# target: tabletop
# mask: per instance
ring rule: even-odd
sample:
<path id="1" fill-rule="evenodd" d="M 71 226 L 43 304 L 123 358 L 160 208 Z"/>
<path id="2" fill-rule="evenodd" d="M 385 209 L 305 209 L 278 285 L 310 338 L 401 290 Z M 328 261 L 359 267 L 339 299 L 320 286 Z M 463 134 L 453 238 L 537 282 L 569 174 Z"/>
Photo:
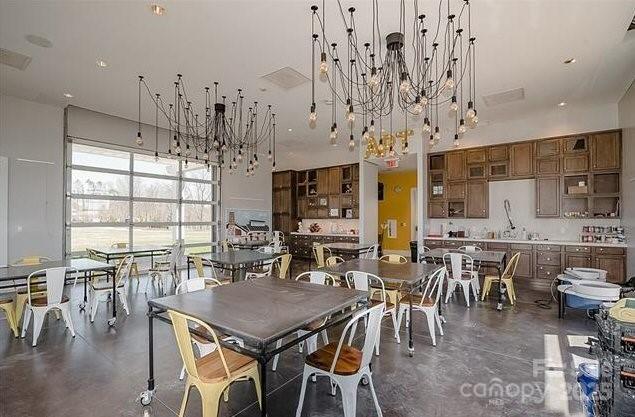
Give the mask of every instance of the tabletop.
<path id="1" fill-rule="evenodd" d="M 235 242 L 229 242 L 236 247 L 250 247 L 255 248 L 257 247 L 268 246 L 270 242 L 265 240 L 261 240 L 263 241 L 255 241 Z"/>
<path id="2" fill-rule="evenodd" d="M 136 245 L 131 248 L 127 247 L 125 248 L 109 247 L 91 248 L 87 248 L 87 251 L 92 251 L 98 254 L 109 255 L 121 255 L 134 254 L 156 252 L 163 252 L 170 248 L 166 246 L 156 245 Z"/>
<path id="3" fill-rule="evenodd" d="M 321 270 L 335 275 L 344 276 L 349 271 L 359 271 L 374 274 L 386 282 L 390 282 L 409 285 L 416 285 L 430 275 L 440 267 L 438 265 L 418 263 L 391 263 L 374 259 L 355 259 L 325 267 Z"/>
<path id="4" fill-rule="evenodd" d="M 230 265 L 232 266 L 244 264 L 251 264 L 266 261 L 281 256 L 277 253 L 264 253 L 252 250 L 231 250 L 226 252 L 200 254 L 194 255 L 200 257 L 207 261 L 215 264 Z M 188 256 L 189 259 L 192 256 Z"/>
<path id="5" fill-rule="evenodd" d="M 48 261 L 35 265 L 29 265 L 11 266 L 3 268 L 0 268 L 0 281 L 4 280 L 23 279 L 27 278 L 32 273 L 36 271 L 48 268 L 64 267 L 72 268 L 80 272 L 103 271 L 114 270 L 114 265 L 87 258 L 76 258 L 76 259 L 53 261 Z"/>
<path id="6" fill-rule="evenodd" d="M 473 252 L 466 253 L 465 254 L 471 257 L 474 261 L 481 263 L 494 264 L 502 264 L 506 255 L 506 252 L 496 251 L 477 251 Z M 429 251 L 425 252 L 421 254 L 422 257 L 426 258 L 442 259 L 445 254 L 450 253 L 465 253 L 454 250 L 441 248 L 436 248 Z"/>
<path id="7" fill-rule="evenodd" d="M 367 299 L 368 293 L 350 289 L 277 278 L 262 278 L 252 280 L 242 281 L 206 290 L 159 298 L 148 301 L 149 305 L 161 309 L 171 309 L 195 317 L 223 333 L 244 339 L 248 345 L 263 348 L 275 341 L 315 321 L 354 305 Z"/>
<path id="8" fill-rule="evenodd" d="M 330 249 L 334 250 L 349 251 L 360 251 L 367 250 L 373 246 L 373 244 L 360 243 L 348 242 L 334 242 L 336 243 L 331 243 L 324 245 Z"/>

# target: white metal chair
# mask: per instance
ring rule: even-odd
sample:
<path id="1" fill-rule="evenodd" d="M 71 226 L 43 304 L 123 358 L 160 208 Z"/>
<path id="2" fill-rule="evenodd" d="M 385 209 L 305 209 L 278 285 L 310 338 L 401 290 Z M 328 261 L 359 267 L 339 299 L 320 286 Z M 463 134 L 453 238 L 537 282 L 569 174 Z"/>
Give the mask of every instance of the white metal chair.
<path id="1" fill-rule="evenodd" d="M 127 288 L 125 284 L 128 280 L 134 261 L 134 255 L 128 255 L 119 262 L 114 279 L 116 283 L 116 292 L 127 315 L 130 315 L 127 299 Z M 108 297 L 112 292 L 113 284 L 102 278 L 97 277 L 92 280 L 89 288 L 90 306 L 90 323 L 94 322 L 100 299 L 108 300 Z M 112 294 L 112 302 L 116 302 L 116 295 Z"/>
<path id="2" fill-rule="evenodd" d="M 467 306 L 470 307 L 470 288 L 476 300 L 478 300 L 478 275 L 474 275 L 474 261 L 470 256 L 463 253 L 454 252 L 444 254 L 443 259 L 444 266 L 449 273 L 447 291 L 445 299 L 445 304 L 453 294 L 456 288 L 457 284 L 461 286 Z"/>
<path id="3" fill-rule="evenodd" d="M 175 243 L 166 256 L 165 261 L 159 261 L 150 269 L 145 291 L 147 294 L 147 289 L 151 280 L 154 284 L 155 279 L 158 282 L 159 294 L 163 295 L 169 279 L 172 279 L 173 285 L 176 287 L 180 281 L 180 279 L 176 271 L 177 264 L 182 254 L 182 247 L 180 243 Z"/>
<path id="4" fill-rule="evenodd" d="M 296 277 L 296 281 L 309 279 L 307 280 L 311 283 L 321 285 L 333 285 L 335 282 L 335 278 L 331 275 L 322 271 L 309 271 L 300 274 Z M 297 336 L 301 337 L 323 325 L 328 318 L 327 318 L 310 323 L 305 329 L 297 330 Z M 317 350 L 317 335 L 314 335 L 306 339 L 307 355 Z M 319 334 L 321 334 L 324 344 L 328 344 L 328 335 L 325 329 Z M 279 358 L 279 354 L 274 356 L 272 370 L 276 371 Z M 302 354 L 305 342 L 304 341 L 299 343 L 299 349 Z M 276 344 L 277 349 L 282 346 L 282 339 L 279 339 Z"/>
<path id="5" fill-rule="evenodd" d="M 465 245 L 458 248 L 458 250 L 462 252 L 467 254 L 479 252 L 482 252 L 482 248 L 478 246 L 474 245 Z M 474 282 L 477 290 L 480 294 L 481 287 L 480 289 L 480 282 L 479 275 L 481 266 L 477 261 L 476 265 L 473 265 Z"/>
<path id="6" fill-rule="evenodd" d="M 380 300 L 370 299 L 370 305 L 373 306 L 379 304 L 384 304 L 384 316 L 390 315 L 392 319 L 394 331 L 394 336 L 398 343 L 400 343 L 399 329 L 397 325 L 397 314 L 395 305 L 387 300 L 386 292 L 383 280 L 376 275 L 360 271 L 348 271 L 346 274 L 346 279 L 348 286 L 361 291 L 369 292 L 369 296 L 372 291 L 380 290 Z M 375 354 L 379 356 L 380 335 L 378 333 L 375 349 Z M 353 337 L 355 332 L 355 326 L 351 333 L 351 337 Z M 372 289 L 371 286 L 377 287 Z"/>
<path id="7" fill-rule="evenodd" d="M 384 304 L 379 304 L 358 313 L 347 323 L 340 337 L 339 343 L 330 343 L 314 352 L 306 357 L 298 407 L 296 413 L 296 417 L 301 416 L 306 391 L 307 381 L 313 375 L 330 377 L 332 388 L 339 387 L 342 395 L 343 412 L 345 417 L 356 417 L 357 390 L 362 377 L 368 381 L 376 411 L 379 417 L 383 417 L 374 388 L 370 366 L 374 346 L 379 337 L 381 320 L 384 315 Z M 349 330 L 352 335 L 359 319 L 364 319 L 367 323 L 366 332 L 362 350 L 352 347 L 350 340 L 346 344 L 346 337 Z"/>
<path id="8" fill-rule="evenodd" d="M 441 320 L 438 310 L 438 304 L 443 290 L 444 280 L 448 272 L 443 266 L 434 272 L 430 277 L 422 293 L 420 294 L 410 294 L 406 295 L 400 300 L 398 318 L 398 328 L 400 328 L 404 313 L 406 317 L 405 327 L 408 328 L 410 324 L 410 298 L 412 298 L 412 305 L 413 311 L 422 311 L 426 315 L 429 331 L 433 346 L 436 346 L 436 338 L 435 323 L 439 328 L 439 333 L 443 336 L 443 332 Z"/>
<path id="9" fill-rule="evenodd" d="M 70 302 L 68 297 L 63 294 L 66 274 L 69 268 L 61 267 L 38 270 L 29 275 L 26 281 L 28 298 L 25 306 L 21 337 L 24 338 L 32 315 L 33 317 L 33 337 L 32 346 L 36 346 L 37 342 L 46 314 L 52 310 L 59 310 L 72 336 L 75 337 L 70 311 Z M 46 294 L 38 297 L 32 297 L 31 290 L 31 279 L 36 276 L 40 275 L 45 272 L 46 280 Z"/>
<path id="10" fill-rule="evenodd" d="M 379 244 L 375 244 L 368 248 L 367 250 L 361 257 L 361 258 L 366 259 L 377 259 L 380 257 L 378 256 L 379 250 Z"/>
<path id="11" fill-rule="evenodd" d="M 268 277 L 272 275 L 273 270 L 275 266 L 281 267 L 282 256 L 280 256 L 273 259 L 264 262 L 258 267 L 251 269 L 246 272 L 246 279 L 255 279 L 259 278 Z M 273 253 L 273 251 L 264 250 L 272 247 L 262 247 L 257 249 L 258 252 L 265 253 Z"/>
<path id="12" fill-rule="evenodd" d="M 193 278 L 188 280 L 185 280 L 178 285 L 175 291 L 175 294 L 180 294 L 203 290 L 207 288 L 212 288 L 217 286 L 224 285 L 219 281 L 212 278 Z M 198 352 L 198 357 L 200 358 L 213 352 L 217 349 L 217 345 L 208 339 L 192 333 L 192 342 Z M 239 346 L 244 347 L 244 342 L 238 338 L 228 337 L 222 340 L 238 344 Z M 185 364 L 183 366 L 179 376 L 179 380 L 183 380 L 185 375 Z M 195 329 L 204 333 L 205 333 L 205 329 L 199 327 Z"/>

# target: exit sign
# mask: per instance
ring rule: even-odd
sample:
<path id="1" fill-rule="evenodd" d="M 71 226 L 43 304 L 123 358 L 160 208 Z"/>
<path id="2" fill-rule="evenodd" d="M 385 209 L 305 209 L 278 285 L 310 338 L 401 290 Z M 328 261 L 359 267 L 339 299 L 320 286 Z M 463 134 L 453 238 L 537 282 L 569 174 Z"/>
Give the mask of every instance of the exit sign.
<path id="1" fill-rule="evenodd" d="M 387 168 L 397 168 L 399 164 L 399 159 L 397 158 L 391 158 L 393 159 L 389 159 L 385 160 L 385 161 Z"/>

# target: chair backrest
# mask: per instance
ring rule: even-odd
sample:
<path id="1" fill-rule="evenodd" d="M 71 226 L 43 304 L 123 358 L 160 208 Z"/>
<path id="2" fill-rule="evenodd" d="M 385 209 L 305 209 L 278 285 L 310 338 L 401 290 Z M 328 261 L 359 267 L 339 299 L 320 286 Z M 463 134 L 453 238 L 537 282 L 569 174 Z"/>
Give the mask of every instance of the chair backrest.
<path id="1" fill-rule="evenodd" d="M 27 266 L 38 265 L 42 263 L 42 262 L 51 261 L 51 259 L 47 257 L 41 256 L 27 256 L 22 258 L 18 259 L 11 264 L 11 265 L 16 266 Z"/>
<path id="2" fill-rule="evenodd" d="M 175 243 L 170 250 L 169 257 L 168 256 L 169 266 L 171 270 L 175 268 L 182 254 L 182 247 L 180 243 Z"/>
<path id="3" fill-rule="evenodd" d="M 112 248 L 123 249 L 127 248 L 128 247 L 128 243 L 126 242 L 116 242 L 111 245 Z"/>
<path id="4" fill-rule="evenodd" d="M 370 247 L 367 250 L 362 256 L 362 258 L 367 259 L 376 259 L 378 258 L 379 244 L 375 244 Z"/>
<path id="5" fill-rule="evenodd" d="M 436 306 L 442 294 L 443 290 L 444 281 L 447 275 L 447 269 L 444 267 L 440 267 L 430 276 L 422 293 L 422 297 L 420 303 L 422 306 L 426 298 L 434 299 L 434 306 Z"/>
<path id="6" fill-rule="evenodd" d="M 202 257 L 198 256 L 191 256 L 191 258 L 197 272 L 198 277 L 200 278 L 204 278 L 205 276 L 203 261 Z"/>
<path id="7" fill-rule="evenodd" d="M 347 284 L 349 288 L 353 288 L 360 291 L 370 291 L 371 286 L 381 289 L 381 300 L 386 302 L 386 297 L 385 286 L 383 280 L 377 276 L 373 274 L 361 271 L 348 271 L 345 276 Z"/>
<path id="8" fill-rule="evenodd" d="M 227 252 L 235 249 L 233 244 L 226 239 L 221 242 L 222 252 Z"/>
<path id="9" fill-rule="evenodd" d="M 27 279 L 27 288 L 28 302 L 30 305 L 32 301 L 31 294 L 31 279 L 40 276 L 44 273 L 46 278 L 46 289 L 47 305 L 58 304 L 61 302 L 62 298 L 66 274 L 68 268 L 64 267 L 58 267 L 54 268 L 49 268 L 36 271 L 30 274 Z"/>
<path id="10" fill-rule="evenodd" d="M 193 278 L 183 281 L 176 287 L 175 294 L 179 294 L 202 290 L 208 287 L 213 287 L 222 285 L 219 281 L 213 278 L 207 278 L 201 277 L 199 278 Z"/>
<path id="11" fill-rule="evenodd" d="M 345 261 L 342 257 L 336 256 L 331 256 L 326 259 L 325 264 L 326 266 L 330 266 L 335 265 L 339 263 L 345 262 Z"/>
<path id="12" fill-rule="evenodd" d="M 325 265 L 325 252 L 328 252 L 328 257 L 332 256 L 331 255 L 331 250 L 327 247 L 320 243 L 314 242 L 313 247 L 313 252 L 316 262 L 318 268 L 324 267 Z"/>
<path id="13" fill-rule="evenodd" d="M 468 253 L 481 252 L 482 250 L 482 248 L 478 246 L 472 245 L 466 245 L 459 247 L 458 250 L 463 252 Z"/>
<path id="14" fill-rule="evenodd" d="M 512 257 L 508 263 L 502 275 L 503 278 L 513 278 L 514 275 L 519 261 L 520 255 L 519 251 L 512 256 Z"/>
<path id="15" fill-rule="evenodd" d="M 342 347 L 346 342 L 346 335 L 354 324 L 365 317 L 367 317 L 367 324 L 364 342 L 362 349 L 362 360 L 360 366 L 361 369 L 369 365 L 372 359 L 374 349 L 381 323 L 385 310 L 385 303 L 380 303 L 375 306 L 364 310 L 354 315 L 352 319 L 347 323 L 341 335 L 330 370 L 331 374 L 334 372 Z"/>
<path id="16" fill-rule="evenodd" d="M 284 279 L 285 279 L 292 259 L 292 255 L 290 254 L 284 254 L 279 256 L 273 261 L 276 262 L 276 260 L 278 265 L 279 271 L 279 278 Z"/>
<path id="17" fill-rule="evenodd" d="M 273 234 L 273 240 L 282 243 L 284 243 L 285 239 L 284 237 L 284 233 L 280 231 L 274 231 Z"/>
<path id="18" fill-rule="evenodd" d="M 115 279 L 117 287 L 123 286 L 129 277 L 132 265 L 134 262 L 134 255 L 127 255 L 119 262 L 115 276 Z"/>
<path id="19" fill-rule="evenodd" d="M 336 279 L 331 275 L 325 272 L 321 271 L 310 271 L 299 274 L 296 278 L 296 281 L 301 280 L 306 277 L 308 277 L 310 283 L 324 285 L 331 285 L 335 283 Z"/>
<path id="20" fill-rule="evenodd" d="M 406 263 L 409 261 L 404 256 L 396 254 L 385 254 L 387 255 L 383 255 L 380 259 L 380 261 L 382 261 L 390 263 L 395 263 L 399 264 L 402 263 Z"/>
<path id="21" fill-rule="evenodd" d="M 172 323 L 180 353 L 188 375 L 196 379 L 199 378 L 190 331 L 189 322 L 195 323 L 202 327 L 205 331 L 211 335 L 215 344 L 220 347 L 217 335 L 211 327 L 202 321 L 190 316 L 172 310 L 168 310 L 168 314 Z M 217 351 L 227 378 L 231 378 L 231 373 L 229 369 L 222 349 L 218 349 Z"/>
<path id="22" fill-rule="evenodd" d="M 472 272 L 474 263 L 473 259 L 468 255 L 458 252 L 450 252 L 443 255 L 443 262 L 446 269 L 450 274 L 453 279 L 461 279 L 464 272 Z"/>

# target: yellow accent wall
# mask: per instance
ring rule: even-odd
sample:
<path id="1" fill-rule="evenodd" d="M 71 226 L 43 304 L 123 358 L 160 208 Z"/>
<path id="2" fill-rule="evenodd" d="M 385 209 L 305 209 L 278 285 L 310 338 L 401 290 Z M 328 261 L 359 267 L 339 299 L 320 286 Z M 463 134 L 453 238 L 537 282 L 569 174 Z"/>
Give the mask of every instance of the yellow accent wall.
<path id="1" fill-rule="evenodd" d="M 384 184 L 384 200 L 378 202 L 378 211 L 379 231 L 388 218 L 397 220 L 397 238 L 389 238 L 387 230 L 384 232 L 383 247 L 384 250 L 409 250 L 409 244 L 411 236 L 411 200 L 410 202 L 411 188 L 417 188 L 417 174 L 416 170 L 390 172 L 390 171 L 379 172 L 378 181 Z M 401 188 L 400 192 L 394 191 L 397 186 Z"/>

